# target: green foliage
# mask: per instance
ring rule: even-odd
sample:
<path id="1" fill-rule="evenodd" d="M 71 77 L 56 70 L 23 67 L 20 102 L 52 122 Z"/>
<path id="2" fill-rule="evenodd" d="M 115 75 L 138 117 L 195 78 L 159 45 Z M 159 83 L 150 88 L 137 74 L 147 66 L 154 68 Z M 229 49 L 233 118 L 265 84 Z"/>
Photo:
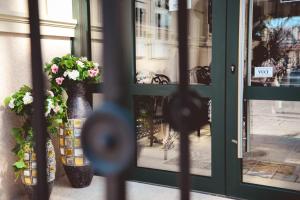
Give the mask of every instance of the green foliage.
<path id="1" fill-rule="evenodd" d="M 24 156 L 25 152 L 30 152 L 33 146 L 33 135 L 32 128 L 29 121 L 26 121 L 21 128 L 13 128 L 12 130 L 12 134 L 15 139 L 16 143 L 15 147 L 11 150 L 14 152 L 18 159 L 17 160 L 13 165 L 15 172 L 19 172 L 27 168 L 27 167 L 24 161 Z M 19 173 L 16 173 L 16 178 L 18 178 Z"/>
<path id="2" fill-rule="evenodd" d="M 16 144 L 12 150 L 17 157 L 17 161 L 12 165 L 16 173 L 16 179 L 19 176 L 21 171 L 27 168 L 26 164 L 24 161 L 24 156 L 26 152 L 31 152 L 33 149 L 34 143 L 33 128 L 32 130 L 31 117 L 33 112 L 32 101 L 33 103 L 32 90 L 29 86 L 23 85 L 19 90 L 8 97 L 4 101 L 4 105 L 19 116 L 20 116 L 23 121 L 22 127 L 14 128 L 12 129 L 11 133 L 15 140 Z M 48 133 L 53 134 L 57 134 L 58 130 L 62 123 L 66 121 L 67 117 L 66 112 L 66 104 L 60 91 L 57 91 L 58 88 L 52 88 L 57 92 L 48 91 L 46 95 L 45 108 L 46 113 L 45 114 L 47 123 Z"/>
<path id="3" fill-rule="evenodd" d="M 7 96 L 4 100 L 4 105 L 7 106 L 8 106 L 9 102 L 10 104 L 11 99 L 10 95 L 8 98 Z"/>
<path id="4" fill-rule="evenodd" d="M 56 57 L 52 59 L 52 61 L 44 66 L 44 70 L 48 76 L 50 82 L 52 90 L 57 94 L 61 93 L 70 84 L 75 82 L 94 83 L 98 83 L 101 79 L 101 72 L 98 64 L 88 60 L 84 57 L 76 57 L 69 54 L 62 57 Z M 61 82 L 60 82 L 56 79 L 61 79 Z"/>
<path id="5" fill-rule="evenodd" d="M 18 170 L 15 171 L 26 168 L 26 165 L 24 161 L 22 160 L 20 160 L 16 162 L 12 165 Z"/>

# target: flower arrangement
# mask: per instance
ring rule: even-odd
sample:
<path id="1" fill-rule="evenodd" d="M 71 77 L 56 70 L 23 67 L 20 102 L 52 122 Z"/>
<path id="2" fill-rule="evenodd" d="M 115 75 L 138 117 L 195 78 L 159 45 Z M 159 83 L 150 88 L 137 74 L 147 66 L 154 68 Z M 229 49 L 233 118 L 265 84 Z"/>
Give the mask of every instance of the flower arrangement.
<path id="1" fill-rule="evenodd" d="M 4 100 L 4 104 L 12 111 L 21 117 L 23 123 L 21 127 L 15 128 L 12 129 L 12 135 L 15 137 L 16 145 L 12 151 L 17 155 L 18 159 L 13 165 L 16 173 L 16 177 L 18 178 L 21 171 L 25 170 L 27 167 L 25 160 L 26 155 L 31 154 L 34 146 L 33 133 L 31 121 L 31 117 L 33 113 L 32 103 L 33 103 L 32 89 L 28 86 L 24 85 L 16 92 L 9 96 Z M 52 134 L 57 133 L 59 125 L 66 120 L 66 106 L 62 96 L 60 95 L 54 95 L 53 91 L 48 91 L 46 97 L 45 107 L 48 132 Z"/>
<path id="2" fill-rule="evenodd" d="M 55 57 L 51 62 L 46 64 L 44 69 L 47 74 L 52 87 L 55 89 L 55 92 L 60 92 L 68 86 L 68 84 L 71 84 L 75 82 L 79 82 L 94 83 L 99 82 L 101 78 L 101 74 L 99 68 L 99 64 L 88 60 L 86 57 L 77 57 L 69 54 L 62 57 Z"/>

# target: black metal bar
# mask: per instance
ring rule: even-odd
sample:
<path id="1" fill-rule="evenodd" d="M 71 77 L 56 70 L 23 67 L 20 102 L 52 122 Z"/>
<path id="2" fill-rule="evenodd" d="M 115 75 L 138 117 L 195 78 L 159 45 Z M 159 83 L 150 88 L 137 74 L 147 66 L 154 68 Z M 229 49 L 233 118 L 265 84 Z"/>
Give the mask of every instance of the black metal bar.
<path id="1" fill-rule="evenodd" d="M 133 42 L 132 36 L 133 32 L 130 24 L 132 24 L 131 1 L 129 0 L 103 0 L 103 15 L 104 37 L 104 67 L 105 65 L 104 74 L 104 91 L 106 100 L 114 102 L 128 108 L 128 95 L 129 87 L 128 74 L 129 68 L 134 63 L 132 62 L 133 54 L 130 47 L 132 46 Z"/>
<path id="2" fill-rule="evenodd" d="M 180 86 L 179 84 L 180 89 L 185 89 L 188 85 L 188 63 L 189 65 L 188 58 L 188 36 L 187 38 L 188 32 L 189 22 L 187 7 L 187 0 L 179 0 L 179 4 L 178 19 L 178 28 L 179 48 L 179 77 L 180 81 L 179 79 Z"/>
<path id="3" fill-rule="evenodd" d="M 33 106 L 34 111 L 33 114 L 32 122 L 35 139 L 35 149 L 37 157 L 37 175 L 38 173 L 37 181 L 37 185 L 34 196 L 34 199 L 39 200 L 45 200 L 49 198 L 49 194 L 47 182 L 47 168 L 46 145 L 46 140 L 47 134 L 46 125 L 46 121 L 44 113 L 44 105 L 45 101 L 42 62 L 41 47 L 40 38 L 40 34 L 39 11 L 38 0 L 28 0 L 29 12 L 30 28 L 31 50 L 32 73 L 33 95 L 34 99 Z"/>
<path id="4" fill-rule="evenodd" d="M 181 133 L 180 136 L 180 180 L 181 196 L 181 200 L 189 200 L 190 198 L 190 160 L 189 141 L 189 134 L 187 133 Z"/>
<path id="5" fill-rule="evenodd" d="M 106 193 L 107 200 L 125 200 L 126 198 L 126 193 L 125 188 L 126 190 L 125 184 L 126 184 L 123 177 L 119 176 L 109 176 L 111 177 L 107 177 L 107 190 L 106 188 L 107 195 Z"/>
<path id="6" fill-rule="evenodd" d="M 188 29 L 189 19 L 188 21 L 187 0 L 179 0 L 178 23 L 178 27 L 179 49 L 179 64 L 180 80 L 179 88 L 183 93 L 187 88 L 189 83 L 188 82 Z M 189 134 L 182 132 L 180 134 L 180 180 L 181 196 L 181 200 L 190 200 L 190 163 L 189 140 Z"/>
<path id="7" fill-rule="evenodd" d="M 132 36 L 133 32 L 132 27 L 129 25 L 132 24 L 132 5 L 131 0 L 103 0 L 103 8 L 104 44 L 104 88 L 103 86 L 105 100 L 120 105 L 125 108 L 129 108 L 129 76 L 128 78 L 129 70 L 133 63 L 133 54 L 132 50 L 133 40 Z M 126 200 L 126 189 L 125 178 L 123 175 L 117 174 L 112 176 L 107 177 L 107 193 L 106 198 L 109 200 Z"/>

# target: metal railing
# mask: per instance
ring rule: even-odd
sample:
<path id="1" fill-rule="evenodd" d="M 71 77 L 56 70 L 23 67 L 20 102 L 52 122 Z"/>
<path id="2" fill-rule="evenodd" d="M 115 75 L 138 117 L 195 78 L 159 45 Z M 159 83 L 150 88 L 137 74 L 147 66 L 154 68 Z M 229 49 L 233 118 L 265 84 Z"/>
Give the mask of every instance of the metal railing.
<path id="1" fill-rule="evenodd" d="M 127 24 L 132 24 L 133 14 L 132 8 L 133 4 L 131 0 L 103 0 L 104 44 L 104 90 L 105 102 L 101 108 L 94 112 L 86 122 L 83 128 L 82 139 L 83 148 L 85 153 L 92 162 L 95 169 L 103 174 L 107 177 L 107 200 L 125 200 L 126 195 L 125 180 L 135 157 L 135 142 L 133 122 L 131 115 L 128 111 L 129 87 L 128 68 L 134 64 L 133 39 L 132 35 L 135 28 Z M 198 121 L 205 121 L 205 116 L 208 112 L 203 112 L 203 103 L 202 98 L 188 88 L 188 51 L 187 42 L 188 26 L 187 1 L 179 1 L 178 24 L 179 48 L 180 82 L 177 92 L 171 96 L 169 104 L 165 112 L 165 116 L 173 129 L 180 132 L 180 178 L 181 200 L 190 200 L 190 177 L 189 170 L 190 166 L 189 149 L 189 141 L 188 134 L 194 130 L 198 130 L 202 123 Z M 38 176 L 37 185 L 34 197 L 39 200 L 49 199 L 47 182 L 46 163 L 46 126 L 44 114 L 44 91 L 40 36 L 38 0 L 28 0 L 29 5 L 32 73 L 34 100 L 34 107 L 33 124 L 36 146 Z M 113 151 L 112 156 L 106 156 Z"/>

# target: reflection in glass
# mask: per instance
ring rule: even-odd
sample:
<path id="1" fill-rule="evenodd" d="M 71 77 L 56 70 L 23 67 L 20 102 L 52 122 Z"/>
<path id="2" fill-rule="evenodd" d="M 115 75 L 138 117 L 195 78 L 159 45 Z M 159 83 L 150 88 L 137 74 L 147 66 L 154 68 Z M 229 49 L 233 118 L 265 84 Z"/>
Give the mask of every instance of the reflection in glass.
<path id="1" fill-rule="evenodd" d="M 137 72 L 136 82 L 142 84 L 155 84 L 152 80 L 157 74 L 166 76 L 169 80 L 168 84 L 174 83 L 178 83 L 179 78 L 178 69 L 178 52 L 177 29 L 177 8 L 169 5 L 169 0 L 140 0 L 136 2 L 135 18 L 136 26 L 136 74 Z M 210 84 L 210 69 L 212 53 L 211 41 L 212 27 L 211 21 L 212 17 L 212 11 L 211 0 L 194 0 L 188 10 L 190 18 L 189 21 L 190 25 L 189 36 L 189 50 L 190 56 L 189 60 L 190 78 L 190 82 L 196 84 Z"/>
<path id="2" fill-rule="evenodd" d="M 284 3 L 280 1 L 268 0 L 254 0 L 252 5 L 249 6 L 250 10 L 250 18 L 249 29 L 253 32 L 249 36 L 249 49 L 252 51 L 247 55 L 252 59 L 249 68 L 249 79 L 251 76 L 251 81 L 248 83 L 254 86 L 300 86 L 300 2 L 292 1 Z"/>
<path id="3" fill-rule="evenodd" d="M 168 101 L 168 97 L 156 96 L 135 96 L 134 100 L 135 104 L 136 130 L 137 134 L 137 138 L 140 153 L 138 158 L 137 165 L 140 167 L 172 171 L 179 171 L 178 160 L 179 162 L 179 133 L 172 130 L 163 118 L 162 112 L 164 107 Z M 210 176 L 211 174 L 211 142 L 210 119 L 203 128 L 190 135 L 191 163 L 191 173 L 199 175 Z M 206 105 L 210 108 L 211 103 L 209 100 Z"/>
<path id="4" fill-rule="evenodd" d="M 300 102 L 284 101 L 253 100 L 248 102 L 250 107 L 250 112 L 246 115 L 248 123 L 247 125 L 248 141 L 247 151 L 245 154 L 243 161 L 243 181 L 250 183 L 270 186 L 300 191 L 300 127 L 299 123 L 300 119 Z"/>

